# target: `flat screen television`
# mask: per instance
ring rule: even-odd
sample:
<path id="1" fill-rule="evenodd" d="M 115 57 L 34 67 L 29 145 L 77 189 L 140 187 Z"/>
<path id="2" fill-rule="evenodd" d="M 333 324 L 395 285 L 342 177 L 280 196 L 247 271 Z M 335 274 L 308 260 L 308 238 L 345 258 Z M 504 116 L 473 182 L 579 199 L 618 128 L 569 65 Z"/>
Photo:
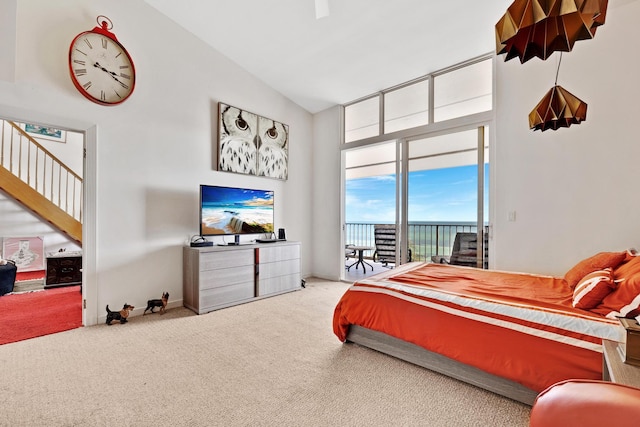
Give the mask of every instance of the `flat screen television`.
<path id="1" fill-rule="evenodd" d="M 274 191 L 206 185 L 200 185 L 200 236 L 245 234 L 274 233 Z"/>

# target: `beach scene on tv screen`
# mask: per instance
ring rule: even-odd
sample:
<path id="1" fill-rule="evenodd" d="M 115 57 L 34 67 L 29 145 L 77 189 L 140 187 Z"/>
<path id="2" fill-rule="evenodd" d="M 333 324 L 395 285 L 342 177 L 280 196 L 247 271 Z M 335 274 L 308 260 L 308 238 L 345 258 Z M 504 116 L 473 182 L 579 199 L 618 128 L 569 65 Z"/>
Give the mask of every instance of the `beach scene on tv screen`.
<path id="1" fill-rule="evenodd" d="M 201 186 L 201 235 L 267 233 L 274 232 L 273 191 L 207 186 Z"/>

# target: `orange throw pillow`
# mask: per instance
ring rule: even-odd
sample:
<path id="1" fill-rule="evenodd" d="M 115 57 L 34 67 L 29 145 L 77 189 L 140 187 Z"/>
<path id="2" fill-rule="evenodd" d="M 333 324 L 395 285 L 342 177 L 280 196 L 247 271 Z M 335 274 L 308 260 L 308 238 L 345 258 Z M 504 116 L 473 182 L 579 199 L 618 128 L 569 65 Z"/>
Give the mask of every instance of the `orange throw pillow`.
<path id="1" fill-rule="evenodd" d="M 586 309 L 594 308 L 600 304 L 604 298 L 612 292 L 616 286 L 613 280 L 612 271 L 611 267 L 606 269 L 600 270 L 587 274 L 576 286 L 573 295 L 573 305 L 575 308 Z"/>
<path id="2" fill-rule="evenodd" d="M 624 261 L 627 255 L 626 250 L 621 252 L 601 252 L 583 260 L 578 263 L 565 274 L 565 280 L 569 285 L 573 289 L 583 277 L 592 272 L 607 268 L 615 268 Z"/>
<path id="3" fill-rule="evenodd" d="M 614 281 L 617 285 L 617 289 L 613 292 L 605 297 L 597 307 L 591 310 L 592 311 L 610 318 L 621 317 L 634 318 L 640 314 L 640 256 L 635 256 L 631 257 L 627 256 L 627 261 L 615 268 L 613 272 Z"/>
<path id="4" fill-rule="evenodd" d="M 633 256 L 627 255 L 625 261 L 618 266 L 614 268 L 614 280 L 619 281 L 625 280 L 635 275 L 640 272 L 640 256 Z"/>
<path id="5" fill-rule="evenodd" d="M 640 275 L 636 275 L 628 278 L 619 283 L 616 290 L 605 297 L 599 305 L 595 308 L 591 309 L 591 311 L 602 315 L 609 318 L 623 317 L 634 318 L 640 315 Z"/>

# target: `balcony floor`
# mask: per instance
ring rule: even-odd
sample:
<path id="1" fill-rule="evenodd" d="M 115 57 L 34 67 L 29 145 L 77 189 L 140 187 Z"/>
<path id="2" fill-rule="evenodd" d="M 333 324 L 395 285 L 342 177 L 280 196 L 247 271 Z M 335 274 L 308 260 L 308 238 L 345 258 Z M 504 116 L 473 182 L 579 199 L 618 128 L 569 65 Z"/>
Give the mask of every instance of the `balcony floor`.
<path id="1" fill-rule="evenodd" d="M 356 262 L 357 258 L 350 258 L 345 260 L 345 280 L 350 282 L 354 282 L 361 279 L 370 277 L 378 273 L 389 271 L 390 268 L 384 266 L 380 263 L 374 262 L 370 259 L 365 259 L 363 260 L 373 267 L 373 271 L 367 264 L 366 267 L 366 274 L 363 270 L 361 265 L 358 265 L 357 271 L 354 266 L 347 270 L 346 267 Z M 391 263 L 390 266 L 394 266 Z"/>

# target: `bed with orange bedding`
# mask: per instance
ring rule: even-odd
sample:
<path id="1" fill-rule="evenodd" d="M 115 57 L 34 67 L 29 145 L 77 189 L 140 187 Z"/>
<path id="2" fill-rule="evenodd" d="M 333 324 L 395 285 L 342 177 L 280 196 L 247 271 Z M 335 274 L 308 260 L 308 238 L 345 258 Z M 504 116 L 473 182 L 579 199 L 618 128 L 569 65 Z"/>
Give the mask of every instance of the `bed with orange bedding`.
<path id="1" fill-rule="evenodd" d="M 409 263 L 392 270 L 354 283 L 346 292 L 336 306 L 333 321 L 334 332 L 340 340 L 358 343 L 457 378 L 531 405 L 538 393 L 554 383 L 571 378 L 602 379 L 602 339 L 623 341 L 623 332 L 617 319 L 572 307 L 573 289 L 563 278 L 426 263 Z"/>

